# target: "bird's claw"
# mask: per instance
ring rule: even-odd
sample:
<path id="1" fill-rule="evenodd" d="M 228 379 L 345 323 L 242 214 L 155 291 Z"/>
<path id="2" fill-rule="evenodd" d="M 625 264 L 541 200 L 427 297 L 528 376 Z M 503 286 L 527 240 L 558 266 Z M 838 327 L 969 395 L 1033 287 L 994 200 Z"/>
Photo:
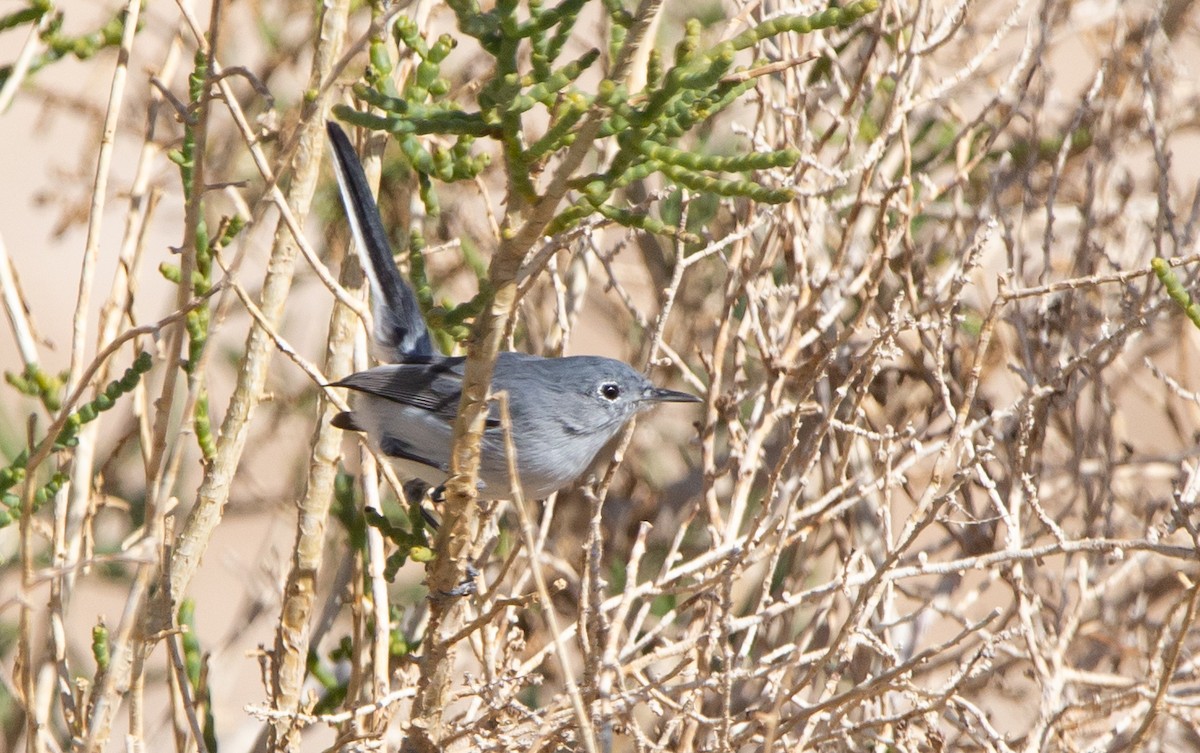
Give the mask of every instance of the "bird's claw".
<path id="1" fill-rule="evenodd" d="M 467 565 L 464 579 L 456 586 L 450 590 L 441 592 L 444 597 L 451 598 L 455 598 L 477 594 L 477 587 L 476 580 L 479 575 L 479 571 L 472 563 L 468 563 Z"/>

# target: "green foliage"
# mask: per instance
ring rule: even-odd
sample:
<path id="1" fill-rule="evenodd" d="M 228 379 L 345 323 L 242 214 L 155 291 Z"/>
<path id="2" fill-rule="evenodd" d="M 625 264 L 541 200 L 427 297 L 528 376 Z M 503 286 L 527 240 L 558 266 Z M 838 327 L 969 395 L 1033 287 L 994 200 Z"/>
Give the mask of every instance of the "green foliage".
<path id="1" fill-rule="evenodd" d="M 431 334 L 443 351 L 450 351 L 459 343 L 465 342 L 470 333 L 469 322 L 482 311 L 488 299 L 488 289 L 486 281 L 486 266 L 478 255 L 465 239 L 463 243 L 464 260 L 477 277 L 479 291 L 471 300 L 456 305 L 448 301 L 436 302 L 431 284 L 428 278 L 423 253 L 425 240 L 419 228 L 414 227 L 410 232 L 408 245 L 411 283 Z"/>
<path id="2" fill-rule="evenodd" d="M 143 350 L 120 379 L 112 380 L 97 397 L 82 406 L 68 416 L 51 449 L 54 453 L 74 447 L 78 442 L 78 431 L 83 425 L 96 419 L 99 414 L 111 409 L 121 397 L 134 389 L 143 374 L 149 371 L 153 363 L 150 354 Z M 26 469 L 29 459 L 29 450 L 23 450 L 7 467 L 0 469 L 0 528 L 9 524 L 21 512 L 21 498 L 11 490 L 18 484 L 26 480 Z M 54 472 L 49 479 L 35 490 L 33 496 L 33 512 L 53 496 L 67 480 L 67 476 L 60 472 Z"/>
<path id="3" fill-rule="evenodd" d="M 349 679 L 341 682 L 328 665 L 355 661 L 356 654 L 351 636 L 342 637 L 336 646 L 327 653 L 326 662 L 322 662 L 320 655 L 314 649 L 310 649 L 306 661 L 309 677 L 321 686 L 323 694 L 312 710 L 313 714 L 333 713 L 343 705 L 348 691 Z M 389 654 L 391 658 L 398 659 L 408 655 L 419 648 L 421 641 L 408 638 L 396 628 L 389 630 Z M 403 614 L 399 607 L 392 605 L 389 614 L 391 624 L 395 625 L 401 622 Z M 373 625 L 368 622 L 368 630 L 373 630 Z"/>
<path id="4" fill-rule="evenodd" d="M 1169 297 L 1178 304 L 1188 318 L 1196 327 L 1200 329 L 1200 306 L 1190 296 L 1177 276 L 1171 268 L 1168 261 L 1160 257 L 1156 257 L 1150 261 L 1152 269 L 1165 288 Z"/>
<path id="5" fill-rule="evenodd" d="M 92 652 L 96 665 L 98 673 L 106 673 L 110 665 L 111 657 L 109 639 L 109 634 L 106 626 L 102 621 L 93 627 L 92 634 Z"/>
<path id="6" fill-rule="evenodd" d="M 204 216 L 203 203 L 200 201 L 194 227 L 194 268 L 191 278 L 192 295 L 199 297 L 211 291 L 213 284 L 213 264 L 216 253 L 233 241 L 245 226 L 245 221 L 237 216 L 224 218 L 215 236 L 210 235 Z M 195 153 L 197 145 L 194 124 L 190 116 L 200 104 L 208 80 L 207 61 L 204 52 L 196 51 L 194 58 L 194 66 L 189 78 L 189 117 L 184 119 L 184 135 L 180 149 L 169 152 L 169 158 L 179 166 L 184 196 L 189 202 L 196 191 L 195 180 Z M 198 367 L 206 345 L 211 318 L 211 310 L 207 301 L 189 311 L 185 320 L 185 328 L 188 335 L 188 356 L 184 363 L 184 370 L 192 380 L 199 380 Z M 216 443 L 211 427 L 207 390 L 201 385 L 198 390 L 192 417 L 194 433 L 203 457 L 210 461 L 216 454 Z M 178 285 L 183 283 L 180 267 L 163 263 L 159 268 L 161 274 L 168 280 Z"/>
<path id="7" fill-rule="evenodd" d="M 340 471 L 335 481 L 333 513 L 347 530 L 352 548 L 362 550 L 366 545 L 366 531 L 367 525 L 376 529 L 399 548 L 388 561 L 385 570 L 385 577 L 392 581 L 395 574 L 408 558 L 424 562 L 430 557 L 427 522 L 418 501 L 411 502 L 408 508 L 401 513 L 402 519 L 398 524 L 386 515 L 364 507 L 356 496 L 356 488 L 353 477 Z"/>
<path id="8" fill-rule="evenodd" d="M 394 580 L 396 574 L 409 558 L 417 562 L 429 562 L 433 557 L 428 538 L 425 519 L 418 502 L 412 502 L 407 511 L 407 525 L 400 525 L 392 522 L 389 518 L 370 508 L 364 509 L 364 516 L 367 524 L 378 530 L 390 541 L 397 546 L 397 550 L 388 558 L 385 568 L 384 576 L 389 582 Z"/>
<path id="9" fill-rule="evenodd" d="M 38 36 L 44 47 L 42 52 L 34 56 L 29 65 L 28 72 L 32 74 L 54 62 L 68 56 L 85 61 L 104 48 L 119 46 L 125 24 L 125 10 L 120 10 L 92 33 L 76 36 L 65 35 L 62 31 L 64 16 L 63 11 L 54 11 L 52 0 L 30 0 L 26 7 L 0 17 L 0 32 L 26 25 L 38 27 Z M 4 85 L 13 72 L 13 65 L 0 66 L 0 86 Z M 143 27 L 139 18 L 138 31 Z"/>
<path id="10" fill-rule="evenodd" d="M 181 603 L 178 612 L 178 624 L 182 627 L 186 628 L 181 635 L 185 673 L 194 691 L 200 690 L 200 686 L 202 663 L 202 657 L 198 639 L 195 632 L 195 601 L 186 597 Z"/>
<path id="11" fill-rule="evenodd" d="M 321 658 L 315 650 L 310 649 L 306 661 L 309 677 L 317 682 L 324 692 L 320 699 L 313 708 L 312 713 L 317 714 L 331 713 L 341 707 L 345 700 L 348 690 L 349 678 L 345 681 L 339 681 L 337 676 Z M 389 633 L 389 655 L 394 659 L 403 657 L 420 647 L 420 641 L 409 639 L 396 629 L 391 629 Z M 343 636 L 336 646 L 327 653 L 327 663 L 332 664 L 354 661 L 356 654 L 351 636 Z M 389 613 L 391 624 L 399 624 L 403 615 L 399 608 L 393 604 Z M 368 624 L 368 629 L 373 629 L 372 625 Z"/>
<path id="12" fill-rule="evenodd" d="M 484 137 L 499 142 L 511 196 L 531 202 L 539 199 L 533 178 L 575 144 L 587 122 L 599 116 L 598 138 L 614 140 L 604 171 L 574 178 L 567 186 L 575 192 L 546 228 L 546 235 L 562 232 L 597 213 L 621 225 L 695 240 L 654 217 L 619 206 L 614 192 L 653 173 L 693 192 L 779 204 L 793 198 L 791 190 L 763 186 L 753 176 L 754 171 L 793 166 L 800 156 L 792 149 L 721 157 L 701 154 L 676 146 L 684 136 L 729 106 L 755 85 L 753 75 L 735 75 L 735 54 L 771 37 L 851 24 L 878 7 L 878 0 L 861 0 L 810 15 L 775 18 L 705 51 L 701 47 L 702 22 L 691 20 L 668 68 L 658 54 L 650 55 L 646 87 L 629 93 L 624 82 L 605 77 L 593 91 L 585 91 L 578 82 L 601 59 L 598 47 L 566 62 L 559 60 L 585 0 L 565 0 L 547 9 L 540 0 L 528 2 L 528 18 L 519 19 L 517 0 L 500 0 L 492 10 L 483 11 L 475 0 L 449 0 L 461 33 L 473 37 L 495 62 L 490 76 L 481 83 L 472 108 L 446 99 L 439 66 L 455 44 L 445 35 L 429 46 L 409 19 L 400 18 L 393 29 L 397 40 L 421 60 L 399 93 L 385 75 L 391 64 L 373 52 L 367 85 L 356 86 L 355 93 L 378 114 L 340 106 L 334 112 L 349 123 L 392 133 L 417 176 L 429 212 L 438 207 L 431 186 L 434 179 L 446 182 L 474 178 L 487 164 L 484 154 L 471 155 L 471 142 Z M 602 0 L 609 20 L 609 59 L 616 59 L 633 19 L 618 0 Z M 531 122 L 524 116 L 534 111 L 550 119 L 540 134 L 530 138 Z M 427 133 L 456 139 L 452 147 L 429 147 L 419 138 Z M 521 52 L 528 47 L 528 64 Z"/>
<path id="13" fill-rule="evenodd" d="M 307 669 L 309 677 L 317 682 L 325 692 L 313 709 L 313 713 L 328 713 L 341 707 L 347 692 L 348 684 L 344 682 L 339 682 L 335 674 L 323 663 L 315 650 L 310 649 L 307 658 Z M 348 650 L 350 642 L 349 637 L 344 637 L 341 645 L 331 652 L 330 659 L 335 662 L 340 659 L 342 654 L 353 656 L 353 652 Z"/>
<path id="14" fill-rule="evenodd" d="M 385 577 L 390 581 L 394 579 L 395 574 L 408 558 L 422 562 L 427 561 L 431 556 L 426 519 L 418 501 L 414 501 L 401 513 L 403 520 L 396 523 L 386 515 L 362 505 L 356 495 L 356 487 L 353 477 L 343 471 L 335 478 L 333 513 L 347 530 L 352 548 L 362 551 L 366 546 L 366 526 L 377 529 L 388 539 L 397 546 L 397 551 L 388 559 L 385 569 Z"/>
<path id="15" fill-rule="evenodd" d="M 180 637 L 183 653 L 183 660 L 186 677 L 194 698 L 204 708 L 203 731 L 206 749 L 214 752 L 218 750 L 215 732 L 215 722 L 212 712 L 212 702 L 210 690 L 205 671 L 205 660 L 200 645 L 195 626 L 195 603 L 191 598 L 184 598 L 181 603 L 177 614 L 178 624 L 184 629 Z"/>
<path id="16" fill-rule="evenodd" d="M 420 645 L 420 640 L 411 638 L 403 634 L 398 627 L 389 631 L 389 655 L 393 658 L 401 658 L 407 656 L 418 649 Z M 390 604 L 390 611 L 391 625 L 400 625 L 403 617 L 403 609 L 395 604 Z"/>
<path id="17" fill-rule="evenodd" d="M 39 399 L 48 411 L 58 411 L 61 407 L 62 394 L 67 376 L 66 371 L 56 375 L 47 374 L 36 364 L 27 364 L 24 370 L 21 374 L 5 371 L 5 380 L 19 391 L 23 393 Z"/>
<path id="18" fill-rule="evenodd" d="M 439 340 L 461 343 L 466 341 L 470 333 L 469 322 L 482 311 L 489 297 L 486 281 L 481 280 L 479 293 L 470 300 L 456 306 L 440 305 L 434 306 L 426 311 L 427 324 L 431 329 L 439 334 Z"/>
<path id="19" fill-rule="evenodd" d="M 355 492 L 354 477 L 340 470 L 334 480 L 334 494 L 331 512 L 344 528 L 348 536 L 350 548 L 360 550 L 365 546 L 366 540 L 365 536 L 366 524 L 361 514 L 361 507 Z"/>
<path id="20" fill-rule="evenodd" d="M 993 153 L 992 157 L 996 159 L 1006 152 L 1018 165 L 1030 165 L 1036 162 L 1053 163 L 1066 143 L 1069 156 L 1077 155 L 1092 146 L 1094 138 L 1092 129 L 1086 126 L 1082 126 L 1073 130 L 1064 136 L 1048 137 L 1035 141 L 1027 139 L 1018 139 L 1005 150 Z"/>

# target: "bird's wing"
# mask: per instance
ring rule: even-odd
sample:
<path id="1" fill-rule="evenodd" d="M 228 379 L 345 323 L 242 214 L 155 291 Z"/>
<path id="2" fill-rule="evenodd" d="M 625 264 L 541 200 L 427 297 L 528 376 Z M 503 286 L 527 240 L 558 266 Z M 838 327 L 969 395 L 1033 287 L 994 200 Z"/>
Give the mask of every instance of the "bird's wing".
<path id="1" fill-rule="evenodd" d="M 400 363 L 388 364 L 352 374 L 327 386 L 342 387 L 382 398 L 403 405 L 416 407 L 443 416 L 452 421 L 457 414 L 466 359 L 460 356 L 452 357 L 434 355 L 409 357 Z M 499 354 L 493 378 L 493 388 L 513 392 L 519 388 L 521 381 L 513 377 L 519 372 L 526 377 L 537 376 L 538 369 L 530 364 L 546 363 L 549 359 L 517 353 L 504 352 Z M 486 428 L 493 429 L 500 426 L 498 406 L 493 402 L 489 407 Z M 514 414 L 521 412 L 514 408 Z"/>
<path id="2" fill-rule="evenodd" d="M 350 389 L 379 397 L 399 404 L 411 406 L 452 418 L 456 414 L 461 391 L 463 357 L 449 358 L 436 358 L 423 361 L 386 365 L 353 374 L 331 385 Z"/>

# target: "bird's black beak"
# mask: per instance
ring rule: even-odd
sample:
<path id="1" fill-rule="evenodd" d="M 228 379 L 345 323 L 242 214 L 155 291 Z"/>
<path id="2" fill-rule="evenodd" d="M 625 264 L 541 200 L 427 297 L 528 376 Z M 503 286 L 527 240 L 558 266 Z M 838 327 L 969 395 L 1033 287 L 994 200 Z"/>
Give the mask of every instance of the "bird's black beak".
<path id="1" fill-rule="evenodd" d="M 702 402 L 701 398 L 691 394 L 684 392 L 661 388 L 654 387 L 647 391 L 644 396 L 643 400 L 647 402 L 672 402 L 691 403 Z"/>

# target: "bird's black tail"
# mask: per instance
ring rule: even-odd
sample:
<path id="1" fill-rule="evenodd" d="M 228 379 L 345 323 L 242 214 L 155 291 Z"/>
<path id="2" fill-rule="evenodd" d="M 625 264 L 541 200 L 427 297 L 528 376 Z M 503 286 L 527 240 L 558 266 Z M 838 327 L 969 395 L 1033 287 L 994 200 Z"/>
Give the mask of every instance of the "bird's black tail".
<path id="1" fill-rule="evenodd" d="M 378 209 L 367 182 L 360 161 L 345 132 L 335 123 L 329 120 L 327 127 L 339 189 L 357 247 L 372 288 L 374 325 L 374 338 L 381 351 L 380 357 L 395 362 L 409 356 L 426 356 L 434 354 L 431 338 L 412 289 L 402 278 L 395 264 Z"/>

